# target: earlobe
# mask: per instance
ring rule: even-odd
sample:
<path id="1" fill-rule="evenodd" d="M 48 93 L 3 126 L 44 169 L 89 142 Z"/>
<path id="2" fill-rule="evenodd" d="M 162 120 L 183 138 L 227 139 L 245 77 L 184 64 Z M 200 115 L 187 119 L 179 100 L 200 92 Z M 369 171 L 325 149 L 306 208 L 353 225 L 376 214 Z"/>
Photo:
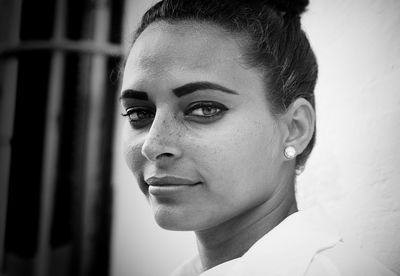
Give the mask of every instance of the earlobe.
<path id="1" fill-rule="evenodd" d="M 312 138 L 313 134 L 315 130 L 315 113 L 314 109 L 310 103 L 306 99 L 302 98 L 297 98 L 289 107 L 285 115 L 285 121 L 287 129 L 287 135 L 285 138 L 284 145 L 294 147 L 296 151 L 296 155 L 301 154 L 310 142 Z"/>

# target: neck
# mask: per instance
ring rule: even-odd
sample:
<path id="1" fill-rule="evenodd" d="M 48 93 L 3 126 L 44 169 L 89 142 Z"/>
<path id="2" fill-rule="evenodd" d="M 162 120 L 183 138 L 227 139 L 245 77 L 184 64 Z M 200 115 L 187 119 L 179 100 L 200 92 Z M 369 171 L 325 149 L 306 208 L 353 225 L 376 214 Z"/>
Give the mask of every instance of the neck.
<path id="1" fill-rule="evenodd" d="M 284 188 L 279 190 L 269 199 L 265 202 L 247 211 L 239 216 L 233 218 L 213 228 L 199 231 L 196 232 L 197 244 L 203 272 L 224 262 L 240 257 L 247 252 L 252 245 L 276 226 L 288 216 L 297 211 L 297 206 L 294 194 L 294 185 L 290 185 L 291 188 Z"/>

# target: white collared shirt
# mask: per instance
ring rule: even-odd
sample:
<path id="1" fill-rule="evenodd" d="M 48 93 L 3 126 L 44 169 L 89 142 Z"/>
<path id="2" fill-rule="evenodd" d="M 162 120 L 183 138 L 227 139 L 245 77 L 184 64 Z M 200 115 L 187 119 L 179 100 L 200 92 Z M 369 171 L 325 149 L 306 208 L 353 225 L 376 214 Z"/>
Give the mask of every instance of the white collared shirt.
<path id="1" fill-rule="evenodd" d="M 183 264 L 174 271 L 170 276 L 395 276 L 397 275 L 375 259 L 358 250 L 345 245 L 334 226 L 326 219 L 326 215 L 318 207 L 298 212 L 288 217 L 254 244 L 242 257 L 225 262 L 202 273 L 199 258 L 195 257 Z"/>

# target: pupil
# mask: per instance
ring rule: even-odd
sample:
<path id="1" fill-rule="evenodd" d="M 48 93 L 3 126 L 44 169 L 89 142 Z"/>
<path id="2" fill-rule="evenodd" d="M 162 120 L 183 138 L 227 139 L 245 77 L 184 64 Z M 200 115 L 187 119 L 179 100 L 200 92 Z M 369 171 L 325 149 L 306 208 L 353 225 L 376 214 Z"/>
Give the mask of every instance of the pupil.
<path id="1" fill-rule="evenodd" d="M 148 119 L 150 116 L 147 112 L 143 111 L 139 111 L 132 113 L 130 117 L 132 121 L 133 120 L 139 120 Z"/>
<path id="2" fill-rule="evenodd" d="M 204 112 L 206 115 L 207 115 L 211 114 L 214 109 L 213 107 L 205 107 Z"/>

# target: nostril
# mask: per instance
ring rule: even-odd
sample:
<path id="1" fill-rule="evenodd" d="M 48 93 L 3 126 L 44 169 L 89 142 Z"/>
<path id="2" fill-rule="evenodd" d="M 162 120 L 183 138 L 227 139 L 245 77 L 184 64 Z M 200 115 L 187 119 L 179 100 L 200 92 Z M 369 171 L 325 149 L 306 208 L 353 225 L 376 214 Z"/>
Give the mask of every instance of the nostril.
<path id="1" fill-rule="evenodd" d="M 167 153 L 163 153 L 157 156 L 157 159 L 160 159 L 164 157 L 171 157 L 175 156 L 171 153 L 165 152 Z"/>

